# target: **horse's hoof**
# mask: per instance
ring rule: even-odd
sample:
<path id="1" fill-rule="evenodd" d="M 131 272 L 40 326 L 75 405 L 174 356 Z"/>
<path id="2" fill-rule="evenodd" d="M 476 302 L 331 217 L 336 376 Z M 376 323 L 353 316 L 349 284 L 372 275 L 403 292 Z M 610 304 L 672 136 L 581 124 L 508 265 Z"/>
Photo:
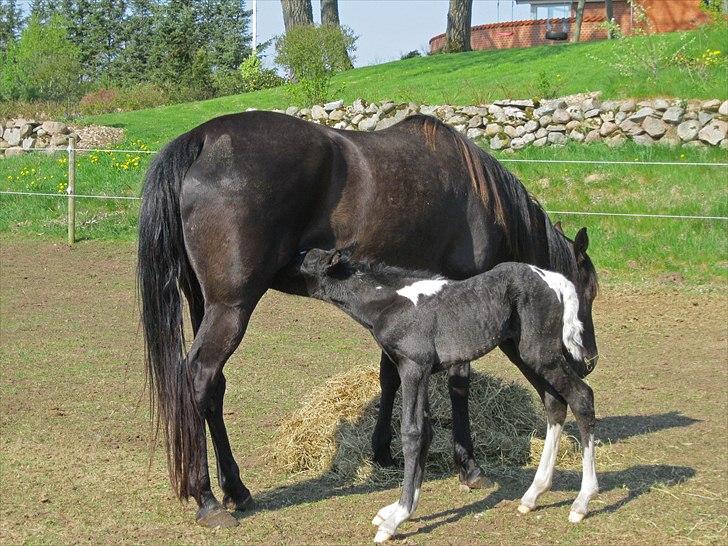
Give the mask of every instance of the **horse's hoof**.
<path id="1" fill-rule="evenodd" d="M 475 489 L 485 489 L 493 487 L 495 485 L 494 482 L 482 473 L 480 473 L 473 478 L 464 480 L 461 477 L 460 486 L 460 490 L 467 491 Z"/>
<path id="2" fill-rule="evenodd" d="M 232 497 L 226 495 L 223 500 L 223 506 L 228 510 L 241 512 L 251 508 L 254 506 L 254 501 L 252 496 L 249 492 L 247 496 L 242 500 L 236 500 Z"/>
<path id="3" fill-rule="evenodd" d="M 579 512 L 571 511 L 570 510 L 569 518 L 569 522 L 574 523 L 579 523 L 584 519 L 585 515 L 585 514 Z"/>
<path id="4" fill-rule="evenodd" d="M 389 532 L 381 530 L 378 530 L 375 536 L 374 541 L 377 544 L 386 542 L 392 538 L 392 536 Z"/>
<path id="5" fill-rule="evenodd" d="M 526 515 L 534 509 L 524 504 L 519 504 L 518 508 L 517 509 L 519 513 Z"/>
<path id="6" fill-rule="evenodd" d="M 231 528 L 239 525 L 239 521 L 235 518 L 220 505 L 217 505 L 208 509 L 202 508 L 198 510 L 196 522 L 204 527 L 213 528 Z"/>

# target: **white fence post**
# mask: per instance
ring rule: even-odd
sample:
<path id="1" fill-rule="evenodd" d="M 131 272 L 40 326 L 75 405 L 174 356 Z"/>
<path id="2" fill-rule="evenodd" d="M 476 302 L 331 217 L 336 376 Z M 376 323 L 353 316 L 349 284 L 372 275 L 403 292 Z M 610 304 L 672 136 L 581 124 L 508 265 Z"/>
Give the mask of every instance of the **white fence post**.
<path id="1" fill-rule="evenodd" d="M 75 190 L 76 172 L 75 149 L 75 137 L 69 137 L 67 152 L 68 150 L 68 184 L 67 188 L 68 200 L 68 243 L 71 247 L 75 242 Z"/>

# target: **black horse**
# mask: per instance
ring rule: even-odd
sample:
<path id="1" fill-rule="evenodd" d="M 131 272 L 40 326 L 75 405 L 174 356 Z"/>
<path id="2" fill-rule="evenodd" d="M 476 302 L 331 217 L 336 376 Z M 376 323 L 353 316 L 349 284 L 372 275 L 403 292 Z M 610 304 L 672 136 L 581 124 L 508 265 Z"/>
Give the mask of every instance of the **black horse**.
<path id="1" fill-rule="evenodd" d="M 395 364 L 402 382 L 402 411 L 401 434 L 405 464 L 400 500 L 382 508 L 371 522 L 378 527 L 374 542 L 381 543 L 394 536 L 400 524 L 410 518 L 418 504 L 432 432 L 427 385 L 432 372 L 479 358 L 500 345 L 506 353 L 514 354 L 522 368 L 565 400 L 575 415 L 584 445 L 582 488 L 570 511 L 569 521 L 580 522 L 587 514 L 589 501 L 598 490 L 594 458 L 594 394 L 577 370 L 588 373 L 591 364 L 584 360 L 582 338 L 585 332 L 579 316 L 579 299 L 574 285 L 561 274 L 519 262 L 504 262 L 488 271 L 461 281 L 453 281 L 427 273 L 350 260 L 350 249 L 326 251 L 313 248 L 303 256 L 298 270 L 305 279 L 311 296 L 336 305 L 368 330 Z M 547 407 L 547 436 L 539 467 L 532 485 L 522 498 L 519 510 L 525 514 L 534 508 L 537 498 L 550 488 L 565 411 L 555 412 Z M 594 331 L 587 333 L 593 339 Z"/>
<path id="2" fill-rule="evenodd" d="M 242 510 L 252 501 L 232 454 L 223 420 L 224 364 L 239 344 L 257 302 L 269 288 L 307 296 L 306 286 L 286 268 L 300 248 L 339 248 L 356 239 L 359 244 L 356 257 L 438 273 L 455 280 L 470 277 L 504 261 L 522 261 L 562 273 L 576 285 L 580 301 L 580 318 L 589 332 L 596 276 L 583 244 L 577 247 L 556 228 L 519 181 L 493 158 L 451 128 L 428 116 L 413 116 L 388 129 L 374 133 L 340 131 L 276 113 L 253 112 L 216 118 L 171 141 L 157 156 L 147 172 L 139 225 L 138 275 L 152 404 L 165 435 L 170 478 L 175 492 L 182 500 L 193 496 L 198 504 L 197 521 L 206 526 L 231 526 L 238 523 L 224 508 Z M 469 363 L 449 368 L 456 460 L 462 482 L 472 487 L 483 483 L 483 474 L 473 457 L 467 407 Z M 373 438 L 374 461 L 390 465 L 391 411 L 400 380 L 392 361 L 383 353 L 380 366 L 381 399 L 379 419 Z M 207 464 L 205 420 L 208 425 L 216 455 L 219 484 L 225 495 L 222 504 L 212 495 Z M 194 341 L 185 355 L 182 306 L 182 292 L 189 304 Z M 565 407 L 563 399 L 536 378 L 529 378 L 546 402 Z M 595 339 L 583 338 L 587 357 L 594 364 L 597 356 Z"/>

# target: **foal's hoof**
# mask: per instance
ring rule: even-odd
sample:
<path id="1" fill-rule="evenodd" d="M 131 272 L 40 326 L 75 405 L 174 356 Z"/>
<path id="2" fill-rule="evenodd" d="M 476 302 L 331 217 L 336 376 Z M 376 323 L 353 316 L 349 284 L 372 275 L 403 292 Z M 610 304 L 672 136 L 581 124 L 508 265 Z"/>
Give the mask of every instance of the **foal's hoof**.
<path id="1" fill-rule="evenodd" d="M 244 499 L 240 500 L 234 498 L 230 496 L 226 495 L 223 500 L 223 506 L 228 510 L 241 512 L 251 508 L 254 506 L 254 501 L 252 496 L 249 492 Z"/>
<path id="2" fill-rule="evenodd" d="M 569 518 L 569 522 L 574 523 L 579 523 L 584 519 L 585 515 L 585 514 L 579 512 L 571 511 L 570 510 Z"/>
<path id="3" fill-rule="evenodd" d="M 378 544 L 383 543 L 391 539 L 393 537 L 392 536 L 389 532 L 381 530 L 378 530 L 375 536 L 374 541 L 374 542 Z"/>
<path id="4" fill-rule="evenodd" d="M 231 528 L 239 525 L 238 520 L 235 518 L 220 505 L 216 505 L 211 508 L 199 508 L 196 519 L 197 523 L 205 527 L 212 528 Z"/>
<path id="5" fill-rule="evenodd" d="M 518 508 L 517 509 L 520 514 L 527 514 L 533 510 L 533 508 L 528 506 L 524 504 L 519 504 Z"/>

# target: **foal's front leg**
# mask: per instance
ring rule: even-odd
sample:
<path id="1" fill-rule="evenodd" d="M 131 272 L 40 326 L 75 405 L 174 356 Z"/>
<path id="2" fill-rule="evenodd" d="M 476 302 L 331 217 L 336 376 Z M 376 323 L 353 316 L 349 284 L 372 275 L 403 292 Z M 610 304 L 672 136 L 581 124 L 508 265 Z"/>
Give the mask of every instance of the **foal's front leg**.
<path id="1" fill-rule="evenodd" d="M 427 454 L 432 436 L 428 400 L 428 386 L 430 367 L 419 365 L 411 360 L 404 360 L 397 365 L 402 383 L 402 410 L 401 433 L 405 463 L 404 474 L 400 500 L 381 509 L 372 521 L 378 528 L 374 541 L 378 543 L 385 542 L 394 536 L 399 525 L 411 517 L 418 504 L 425 468 Z"/>

